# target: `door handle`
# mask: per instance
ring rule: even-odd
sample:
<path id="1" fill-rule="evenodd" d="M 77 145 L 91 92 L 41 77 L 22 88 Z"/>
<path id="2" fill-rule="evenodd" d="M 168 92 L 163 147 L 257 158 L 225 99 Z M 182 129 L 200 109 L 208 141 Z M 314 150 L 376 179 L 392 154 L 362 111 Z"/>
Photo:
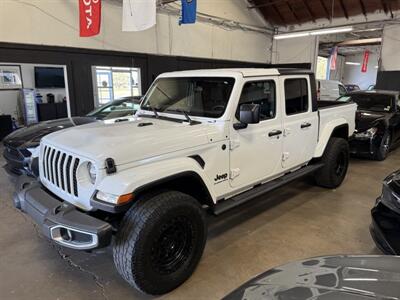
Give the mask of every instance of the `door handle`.
<path id="1" fill-rule="evenodd" d="M 269 138 L 270 137 L 277 136 L 282 134 L 282 131 L 280 130 L 274 130 L 268 133 Z"/>
<path id="2" fill-rule="evenodd" d="M 301 129 L 302 129 L 306 128 L 311 127 L 311 123 L 304 123 L 302 124 L 301 125 Z"/>

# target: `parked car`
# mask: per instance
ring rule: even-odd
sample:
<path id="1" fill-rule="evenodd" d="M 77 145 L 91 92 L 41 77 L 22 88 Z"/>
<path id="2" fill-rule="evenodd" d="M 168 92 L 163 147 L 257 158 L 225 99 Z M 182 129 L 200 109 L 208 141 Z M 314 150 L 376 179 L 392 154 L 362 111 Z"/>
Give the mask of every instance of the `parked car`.
<path id="1" fill-rule="evenodd" d="M 333 101 L 337 99 L 342 96 L 346 95 L 347 91 L 345 87 L 340 81 L 330 80 L 318 80 L 317 85 L 318 85 L 318 89 L 317 93 L 319 102 L 320 101 Z"/>
<path id="2" fill-rule="evenodd" d="M 353 138 L 350 143 L 350 152 L 356 155 L 367 156 L 377 160 L 384 160 L 387 156 L 389 152 L 400 140 L 400 117 L 399 92 L 389 91 L 358 91 L 349 94 L 338 101 L 354 101 L 358 106 L 356 117 L 356 129 Z"/>
<path id="3" fill-rule="evenodd" d="M 332 256 L 312 258 L 294 262 L 272 269 L 254 278 L 222 299 L 226 300 L 290 300 L 341 300 L 400 299 L 400 257 L 390 256 L 359 256 L 348 255 L 344 256 Z"/>
<path id="4" fill-rule="evenodd" d="M 114 234 L 114 261 L 119 274 L 131 285 L 144 293 L 156 295 L 167 293 L 182 284 L 193 272 L 202 256 L 207 236 L 204 208 L 217 215 L 307 174 L 314 174 L 317 185 L 335 189 L 345 180 L 348 164 L 348 138 L 354 133 L 356 105 L 352 103 L 336 103 L 318 109 L 314 75 L 308 71 L 281 69 L 222 69 L 175 72 L 160 75 L 150 88 L 142 102 L 135 121 L 116 124 L 93 123 L 56 132 L 44 137 L 40 145 L 39 163 L 40 183 L 24 176 L 18 182 L 19 190 L 14 199 L 14 205 L 32 217 L 39 225 L 46 236 L 62 246 L 83 250 L 89 250 L 110 245 Z"/>
<path id="5" fill-rule="evenodd" d="M 18 130 L 10 134 L 3 140 L 4 148 L 3 155 L 6 161 L 5 170 L 12 175 L 18 175 L 25 174 L 34 175 L 29 166 L 32 153 L 40 143 L 41 139 L 48 134 L 71 127 L 91 123 L 100 120 L 116 120 L 134 114 L 139 107 L 141 97 L 127 97 L 113 101 L 92 111 L 84 117 L 76 117 L 53 120 L 41 122 Z"/>
<path id="6" fill-rule="evenodd" d="M 361 90 L 359 86 L 355 84 L 346 84 L 345 86 L 347 90 L 349 93 L 354 91 L 358 91 Z"/>
<path id="7" fill-rule="evenodd" d="M 400 255 L 400 169 L 387 177 L 384 181 L 381 195 L 378 198 L 375 205 L 371 211 L 372 221 L 370 228 L 371 235 L 377 247 L 385 254 Z"/>

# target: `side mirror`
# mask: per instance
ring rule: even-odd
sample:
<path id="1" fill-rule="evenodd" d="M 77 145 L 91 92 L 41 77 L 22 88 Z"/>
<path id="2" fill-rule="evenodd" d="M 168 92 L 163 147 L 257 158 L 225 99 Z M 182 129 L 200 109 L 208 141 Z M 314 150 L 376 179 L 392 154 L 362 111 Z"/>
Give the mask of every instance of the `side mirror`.
<path id="1" fill-rule="evenodd" d="M 239 119 L 240 123 L 234 124 L 234 128 L 238 130 L 238 129 L 242 129 L 246 128 L 248 124 L 258 124 L 260 121 L 260 105 L 258 104 L 242 104 L 240 107 L 240 115 Z"/>
<path id="2" fill-rule="evenodd" d="M 240 122 L 246 124 L 256 124 L 260 122 L 260 105 L 258 104 L 242 104 L 240 107 Z"/>

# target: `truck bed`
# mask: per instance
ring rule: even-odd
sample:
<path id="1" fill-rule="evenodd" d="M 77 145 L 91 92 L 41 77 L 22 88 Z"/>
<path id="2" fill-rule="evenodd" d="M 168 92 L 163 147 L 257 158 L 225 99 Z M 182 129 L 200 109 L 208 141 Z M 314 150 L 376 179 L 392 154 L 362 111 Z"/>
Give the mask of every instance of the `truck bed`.
<path id="1" fill-rule="evenodd" d="M 351 102 L 336 101 L 328 100 L 321 100 L 317 102 L 318 106 L 319 109 L 323 109 L 328 108 L 335 106 L 338 106 L 350 104 Z"/>

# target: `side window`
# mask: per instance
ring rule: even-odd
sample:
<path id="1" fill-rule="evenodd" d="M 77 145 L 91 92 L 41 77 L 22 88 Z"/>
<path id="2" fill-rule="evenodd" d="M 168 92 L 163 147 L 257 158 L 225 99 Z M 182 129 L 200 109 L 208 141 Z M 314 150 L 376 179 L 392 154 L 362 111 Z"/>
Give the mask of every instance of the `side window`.
<path id="1" fill-rule="evenodd" d="M 240 114 L 240 105 L 245 104 L 260 104 L 260 121 L 262 121 L 274 118 L 276 113 L 276 88 L 275 83 L 272 79 L 267 81 L 247 82 L 242 89 L 242 93 L 240 98 L 238 107 L 236 113 L 236 118 L 239 118 Z"/>
<path id="2" fill-rule="evenodd" d="M 347 93 L 346 89 L 341 85 L 339 85 L 339 95 L 342 96 L 346 95 Z"/>
<path id="3" fill-rule="evenodd" d="M 309 103 L 308 86 L 307 80 L 303 78 L 297 79 L 289 79 L 285 80 L 285 97 L 286 115 L 292 115 L 307 112 Z"/>

